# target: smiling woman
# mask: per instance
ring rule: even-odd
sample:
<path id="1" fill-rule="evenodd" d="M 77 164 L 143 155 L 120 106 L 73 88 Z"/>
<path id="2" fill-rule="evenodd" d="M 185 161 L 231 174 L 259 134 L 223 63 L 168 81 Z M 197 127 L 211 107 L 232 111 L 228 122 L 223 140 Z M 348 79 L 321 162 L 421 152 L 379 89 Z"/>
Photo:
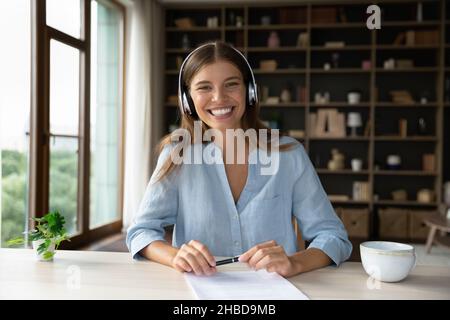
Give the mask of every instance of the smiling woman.
<path id="1" fill-rule="evenodd" d="M 173 159 L 179 148 L 186 141 L 180 141 L 169 135 L 161 141 L 162 150 L 156 169 L 145 194 L 133 225 L 128 229 L 127 244 L 134 258 L 141 256 L 170 266 L 181 272 L 192 272 L 198 275 L 210 275 L 217 272 L 215 256 L 240 256 L 238 261 L 248 263 L 251 267 L 276 272 L 286 277 L 325 266 L 333 262 L 338 265 L 349 257 L 352 247 L 342 223 L 336 215 L 302 146 L 292 138 L 286 137 L 279 138 L 277 130 L 270 130 L 263 125 L 259 117 L 259 105 L 253 72 L 244 55 L 227 43 L 216 41 L 202 45 L 190 53 L 181 66 L 179 78 L 179 105 L 182 116 L 181 130 L 185 130 L 192 137 L 191 133 L 198 127 L 202 135 L 210 130 L 215 130 L 214 139 L 205 140 L 192 138 L 188 141 L 188 148 L 182 152 L 182 157 L 187 157 L 191 154 L 202 154 L 207 148 L 222 161 L 215 163 L 174 164 Z M 280 165 L 268 174 L 262 172 L 262 160 L 255 161 L 256 153 L 264 153 L 266 157 L 279 159 Z M 311 242 L 307 250 L 299 250 L 296 236 L 292 222 L 294 217 L 297 221 L 304 239 Z M 242 132 L 249 130 L 258 131 L 255 141 L 245 138 L 240 145 L 238 135 L 229 136 L 227 132 Z M 164 226 L 175 224 L 172 245 L 164 240 Z M 274 150 L 263 147 L 261 133 L 268 133 L 267 142 L 280 147 Z M 235 154 L 241 152 L 245 154 L 243 162 L 236 161 Z"/>

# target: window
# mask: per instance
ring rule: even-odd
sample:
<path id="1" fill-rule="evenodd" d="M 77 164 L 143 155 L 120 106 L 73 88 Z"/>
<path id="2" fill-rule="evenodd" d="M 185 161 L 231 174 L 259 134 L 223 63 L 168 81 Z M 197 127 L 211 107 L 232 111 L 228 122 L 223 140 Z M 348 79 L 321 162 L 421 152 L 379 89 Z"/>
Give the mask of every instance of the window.
<path id="1" fill-rule="evenodd" d="M 28 219 L 28 182 L 29 142 L 30 96 L 30 78 L 31 74 L 30 63 L 31 57 L 30 0 L 16 0 L 14 1 L 0 1 L 0 33 L 2 41 L 7 46 L 9 50 L 0 50 L 0 86 L 1 90 L 0 101 L 0 175 L 1 179 L 0 188 L 0 246 L 4 247 L 9 239 L 20 236 L 27 227 Z"/>
<path id="2" fill-rule="evenodd" d="M 46 21 L 47 25 L 63 32 L 69 35 L 79 39 L 81 34 L 81 14 L 80 10 L 81 8 L 81 0 L 46 0 Z"/>
<path id="3" fill-rule="evenodd" d="M 95 227 L 116 220 L 120 218 L 119 209 L 121 202 L 116 200 L 121 198 L 119 189 L 120 174 L 120 143 L 121 137 L 122 83 L 123 74 L 122 57 L 122 42 L 123 19 L 121 14 L 114 6 L 106 5 L 101 2 L 91 1 L 91 109 L 90 129 L 91 137 L 90 149 L 91 153 L 90 204 L 90 227 Z"/>
<path id="4" fill-rule="evenodd" d="M 0 23 L 2 39 L 11 50 L 0 50 L 0 86 L 3 90 L 0 96 L 0 179 L 0 246 L 5 246 L 5 242 L 28 229 L 29 217 L 40 217 L 50 210 L 59 210 L 66 219 L 67 230 L 72 236 L 72 242 L 62 244 L 65 248 L 76 247 L 101 237 L 121 230 L 122 185 L 123 79 L 124 8 L 112 0 L 34 0 L 17 0 L 13 1 L 0 1 Z"/>
<path id="5" fill-rule="evenodd" d="M 67 231 L 71 234 L 78 232 L 77 219 L 78 207 L 77 203 L 78 195 L 78 170 L 79 128 L 80 88 L 80 50 L 51 39 L 50 44 L 50 136 L 49 147 L 50 151 L 49 204 L 50 210 L 58 210 L 65 218 Z"/>

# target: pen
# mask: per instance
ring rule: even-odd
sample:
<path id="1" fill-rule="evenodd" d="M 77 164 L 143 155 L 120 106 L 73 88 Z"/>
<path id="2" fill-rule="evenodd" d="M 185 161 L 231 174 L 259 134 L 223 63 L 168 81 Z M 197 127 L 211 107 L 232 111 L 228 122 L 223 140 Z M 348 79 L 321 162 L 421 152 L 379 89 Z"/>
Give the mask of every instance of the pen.
<path id="1" fill-rule="evenodd" d="M 240 261 L 239 260 L 239 256 L 237 256 L 232 258 L 221 260 L 216 262 L 216 266 L 232 263 Z"/>

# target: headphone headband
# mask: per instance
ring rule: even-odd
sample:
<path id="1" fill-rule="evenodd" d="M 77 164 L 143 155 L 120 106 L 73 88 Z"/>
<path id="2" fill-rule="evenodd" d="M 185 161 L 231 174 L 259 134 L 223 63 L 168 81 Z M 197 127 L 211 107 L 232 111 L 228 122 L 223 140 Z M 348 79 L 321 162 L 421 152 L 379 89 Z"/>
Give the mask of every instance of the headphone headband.
<path id="1" fill-rule="evenodd" d="M 192 55 L 199 50 L 207 46 L 215 46 L 215 42 L 212 42 L 201 45 L 188 54 L 181 65 L 179 73 L 178 86 L 178 97 L 180 108 L 182 113 L 192 114 L 195 108 L 191 99 L 189 93 L 186 93 L 183 87 L 183 74 L 185 65 Z M 257 87 L 253 71 L 248 61 L 242 53 L 231 45 L 227 45 L 240 55 L 247 66 L 250 76 L 250 80 L 248 86 L 248 106 L 254 106 L 258 102 Z"/>

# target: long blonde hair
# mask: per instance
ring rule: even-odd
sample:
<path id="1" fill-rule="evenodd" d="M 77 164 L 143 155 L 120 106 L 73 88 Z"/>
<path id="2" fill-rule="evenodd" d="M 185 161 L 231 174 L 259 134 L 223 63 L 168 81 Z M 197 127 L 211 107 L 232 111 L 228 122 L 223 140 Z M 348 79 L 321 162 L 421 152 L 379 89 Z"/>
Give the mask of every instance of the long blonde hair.
<path id="1" fill-rule="evenodd" d="M 242 75 L 247 88 L 251 78 L 247 64 L 239 53 L 230 45 L 221 41 L 210 42 L 209 45 L 203 45 L 192 54 L 186 62 L 183 68 L 182 84 L 185 88 L 189 88 L 191 80 L 204 66 L 209 65 L 219 60 L 223 60 L 231 63 L 236 66 Z M 243 130 L 254 129 L 258 132 L 259 129 L 267 129 L 269 142 L 272 134 L 271 129 L 264 125 L 259 117 L 260 107 L 259 103 L 251 107 L 246 106 L 242 119 L 241 124 Z M 180 128 L 187 130 L 190 134 L 191 139 L 190 143 L 194 145 L 194 121 L 199 121 L 194 109 L 191 115 L 181 111 L 181 123 Z M 177 166 L 169 156 L 163 164 L 158 172 L 156 182 L 169 175 Z M 165 146 L 173 143 L 171 134 L 167 134 L 160 142 L 157 149 L 159 155 Z M 278 146 L 280 151 L 290 150 L 295 145 L 291 143 Z M 202 136 L 209 126 L 202 121 Z M 259 147 L 259 136 L 257 143 Z"/>

